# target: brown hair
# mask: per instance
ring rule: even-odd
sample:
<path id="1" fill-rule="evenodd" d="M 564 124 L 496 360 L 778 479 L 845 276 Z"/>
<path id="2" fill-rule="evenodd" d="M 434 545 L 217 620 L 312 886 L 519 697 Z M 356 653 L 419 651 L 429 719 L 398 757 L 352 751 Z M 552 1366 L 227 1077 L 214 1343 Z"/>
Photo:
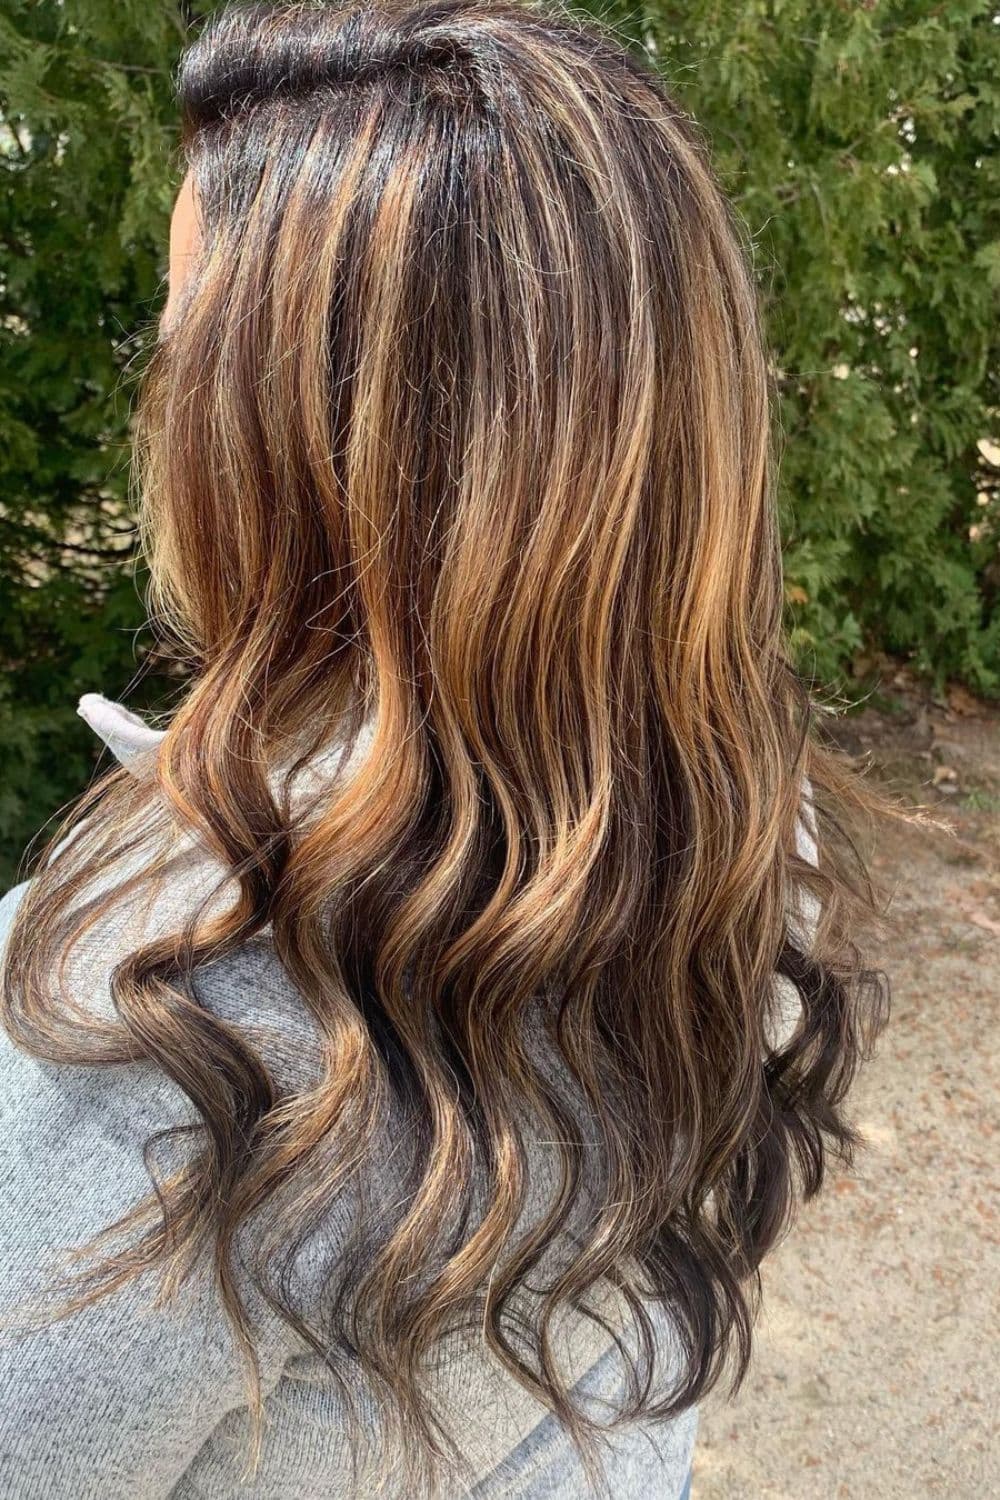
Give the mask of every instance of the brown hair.
<path id="1" fill-rule="evenodd" d="M 218 13 L 182 59 L 179 92 L 203 238 L 176 316 L 151 357 L 138 416 L 136 460 L 155 609 L 189 653 L 193 675 L 147 780 L 112 774 L 87 796 L 23 902 L 8 951 L 2 1016 L 17 1042 L 50 1059 L 151 1059 L 184 1089 L 204 1122 L 184 1167 L 164 1181 L 86 1285 L 96 1297 L 152 1265 L 180 1278 L 210 1245 L 225 1304 L 252 1360 L 253 1339 L 233 1258 L 238 1231 L 281 1196 L 280 1235 L 256 1266 L 257 1287 L 331 1364 L 348 1357 L 379 1382 L 415 1435 L 412 1488 L 433 1482 L 435 1435 L 421 1392 L 422 1371 L 444 1328 L 478 1318 L 493 1352 L 585 1441 L 588 1428 L 548 1346 L 553 1315 L 609 1279 L 623 1288 L 641 1335 L 650 1298 L 672 1311 L 684 1351 L 680 1378 L 658 1387 L 656 1341 L 646 1336 L 623 1418 L 676 1413 L 712 1386 L 731 1353 L 737 1381 L 747 1367 L 760 1261 L 788 1224 L 797 1196 L 819 1190 L 830 1150 L 849 1158 L 857 1138 L 841 1102 L 885 1015 L 884 981 L 865 967 L 849 930 L 868 899 L 828 830 L 818 871 L 795 852 L 805 777 L 821 813 L 864 798 L 814 733 L 810 697 L 786 659 L 766 364 L 748 255 L 697 135 L 648 62 L 595 23 L 542 7 L 465 0 L 235 7 Z M 94 922 L 157 871 L 158 806 L 223 862 L 233 897 L 128 956 L 112 977 L 118 1019 L 103 1022 L 73 1009 L 56 982 L 62 960 Z M 301 1092 L 282 1088 L 248 1038 L 197 1003 L 194 972 L 266 931 L 324 1039 L 322 1076 Z M 407 1201 L 371 1218 L 314 1316 L 296 1303 L 279 1271 L 286 1251 L 372 1162 L 379 1115 L 387 1096 L 406 1102 L 416 1166 Z M 356 772 L 296 815 L 273 775 L 370 724 Z M 529 1236 L 514 1235 L 527 1188 L 525 1120 L 559 1148 L 558 1192 Z M 573 1249 L 526 1327 L 516 1295 L 573 1223 Z M 797 991 L 798 1024 L 775 1042 L 776 975 Z M 805 887 L 823 908 L 815 943 L 806 945 L 792 915 Z M 534 1017 L 561 1060 L 561 1081 L 529 1044 Z M 471 1214 L 476 1180 L 486 1184 L 483 1212 Z"/>

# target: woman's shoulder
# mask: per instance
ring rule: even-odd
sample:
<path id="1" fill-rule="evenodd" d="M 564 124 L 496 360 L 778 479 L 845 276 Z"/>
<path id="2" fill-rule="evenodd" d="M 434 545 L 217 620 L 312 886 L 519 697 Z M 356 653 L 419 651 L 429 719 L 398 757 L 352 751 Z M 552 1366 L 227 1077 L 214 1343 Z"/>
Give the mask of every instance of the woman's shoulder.
<path id="1" fill-rule="evenodd" d="M 155 875 L 132 881 L 121 865 L 110 878 L 122 888 L 112 905 L 83 933 L 71 952 L 65 975 L 74 1003 L 99 1019 L 114 1020 L 117 1014 L 111 986 L 117 964 L 146 943 L 181 932 L 191 918 L 227 901 L 235 886 L 230 872 L 193 838 L 172 834 L 169 848 L 155 848 Z M 282 1088 L 308 1086 L 320 1064 L 320 1039 L 316 1021 L 276 955 L 268 926 L 260 934 L 211 960 L 200 963 L 189 983 L 197 1003 L 222 1022 L 245 1031 Z M 78 711 L 123 767 L 139 777 L 147 774 L 150 755 L 164 735 L 122 704 L 95 692 L 80 699 Z M 25 880 L 0 899 L 0 955 L 18 909 L 32 883 Z M 152 857 L 145 848 L 134 873 L 145 876 Z"/>
<path id="2" fill-rule="evenodd" d="M 94 1461 L 108 1470 L 107 1494 L 166 1493 L 227 1412 L 239 1409 L 245 1397 L 243 1367 L 207 1264 L 166 1302 L 144 1276 L 63 1321 L 48 1321 L 64 1277 L 82 1269 L 75 1258 L 98 1234 L 152 1200 L 157 1179 L 177 1166 L 201 1117 L 182 1087 L 150 1059 L 98 1064 L 60 1062 L 23 1050 L 0 1028 L 0 1450 L 0 1493 L 82 1493 L 94 1480 L 82 1467 Z M 318 1054 L 314 1025 L 267 941 L 261 938 L 198 968 L 192 987 L 199 1004 L 221 1021 L 254 1036 L 262 1056 L 285 1087 L 299 1087 Z M 165 882 L 140 913 L 126 904 L 90 929 L 66 969 L 65 982 L 83 1013 L 114 1016 L 113 970 L 138 939 L 177 924 L 212 877 L 189 860 L 185 879 Z M 245 1291 L 261 1335 L 263 1393 L 273 1390 L 295 1342 L 247 1284 Z M 105 741 L 123 764 L 152 743 L 145 725 L 101 712 Z M 31 883 L 25 880 L 0 897 L 0 960 Z M 58 1420 L 60 1389 L 72 1391 L 72 1416 Z M 325 1230 L 332 1246 L 342 1227 L 331 1219 Z"/>
<path id="3" fill-rule="evenodd" d="M 180 1144 L 198 1118 L 184 1091 L 149 1060 L 103 1065 L 62 1064 L 24 1052 L 0 1029 L 0 1436 L 0 1493 L 5 1495 L 102 1493 L 108 1496 L 167 1493 L 228 1412 L 238 1410 L 245 1399 L 243 1368 L 210 1273 L 198 1271 L 165 1303 L 145 1276 L 63 1319 L 50 1320 L 63 1302 L 64 1290 L 81 1268 L 77 1257 L 100 1234 L 150 1200 L 158 1174 L 174 1163 L 169 1132 L 181 1129 Z M 263 1309 L 258 1318 L 263 1393 L 277 1385 L 291 1346 L 286 1333 Z M 25 882 L 0 899 L 0 945 L 29 886 Z"/>

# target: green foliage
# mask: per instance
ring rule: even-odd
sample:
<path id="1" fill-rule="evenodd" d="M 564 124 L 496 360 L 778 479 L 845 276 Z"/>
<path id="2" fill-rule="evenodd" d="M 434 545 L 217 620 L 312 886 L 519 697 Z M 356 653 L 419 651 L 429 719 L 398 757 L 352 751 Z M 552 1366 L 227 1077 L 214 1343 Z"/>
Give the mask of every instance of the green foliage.
<path id="1" fill-rule="evenodd" d="M 997 291 L 1000 286 L 1000 10 L 973 0 L 754 0 L 651 4 L 621 9 L 621 26 L 653 48 L 678 99 L 702 123 L 718 171 L 746 226 L 765 302 L 783 440 L 780 493 L 792 638 L 804 669 L 831 680 L 861 646 L 902 653 L 935 678 L 957 676 L 987 695 L 1000 692 L 1000 473 L 980 456 L 979 441 L 1000 439 Z"/>
<path id="2" fill-rule="evenodd" d="M 1000 471 L 978 449 L 999 460 L 998 375 L 1000 26 L 990 5 L 963 0 L 698 0 L 591 6 L 659 60 L 677 99 L 701 121 L 719 172 L 745 224 L 766 307 L 784 449 L 781 476 L 790 626 L 804 668 L 831 680 L 861 647 L 901 652 L 934 677 L 958 676 L 983 693 L 1000 693 Z M 94 764 L 91 738 L 74 714 L 78 694 L 97 689 L 141 703 L 165 690 L 155 675 L 128 689 L 149 648 L 132 558 L 133 526 L 128 497 L 128 412 L 132 385 L 161 307 L 169 208 L 179 177 L 170 73 L 191 26 L 213 7 L 172 0 L 0 0 L 0 767 L 0 884 L 11 877 L 24 844 L 51 812 L 83 786 Z"/>
<path id="3" fill-rule="evenodd" d="M 177 179 L 170 73 L 187 28 L 179 6 L 124 0 L 69 0 L 61 6 L 2 0 L 0 20 L 0 509 L 0 887 L 11 880 L 26 842 L 59 807 L 83 789 L 95 765 L 94 737 L 74 713 L 83 691 L 125 692 L 147 649 L 140 592 L 133 565 L 134 525 L 128 502 L 127 426 L 131 383 L 158 313 L 170 206 Z M 163 690 L 152 676 L 142 692 Z"/>

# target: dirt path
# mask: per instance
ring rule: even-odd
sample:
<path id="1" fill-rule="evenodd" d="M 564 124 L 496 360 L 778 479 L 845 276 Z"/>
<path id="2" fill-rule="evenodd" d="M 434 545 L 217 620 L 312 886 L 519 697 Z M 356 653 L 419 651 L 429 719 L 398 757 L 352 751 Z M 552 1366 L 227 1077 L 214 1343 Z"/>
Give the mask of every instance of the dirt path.
<path id="1" fill-rule="evenodd" d="M 892 1019 L 853 1096 L 853 1116 L 869 1142 L 850 1177 L 841 1173 L 803 1216 L 764 1271 L 765 1304 L 753 1369 L 733 1405 L 713 1396 L 704 1404 L 695 1469 L 693 1500 L 983 1500 L 1000 1494 L 1000 1441 L 996 1418 L 1000 1347 L 997 1007 L 1000 1000 L 1000 714 L 975 704 L 959 691 L 943 704 L 922 702 L 901 677 L 889 698 L 847 725 L 848 749 L 870 752 L 894 784 L 946 816 L 954 836 L 905 828 L 884 834 L 875 867 L 893 889 L 897 923 L 882 960 L 892 983 Z"/>

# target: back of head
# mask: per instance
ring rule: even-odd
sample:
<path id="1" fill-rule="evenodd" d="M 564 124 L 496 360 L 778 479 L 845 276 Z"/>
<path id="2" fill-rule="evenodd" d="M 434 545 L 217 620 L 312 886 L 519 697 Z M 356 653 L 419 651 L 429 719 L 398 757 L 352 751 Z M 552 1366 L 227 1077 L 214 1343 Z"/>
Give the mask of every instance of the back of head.
<path id="1" fill-rule="evenodd" d="M 39 877 L 7 966 L 6 1021 L 35 1049 L 73 1056 L 75 1023 L 52 988 L 53 961 L 80 927 L 71 894 L 140 840 L 154 802 L 209 845 L 235 883 L 232 900 L 122 965 L 115 980 L 122 1023 L 99 1044 L 152 1056 L 186 1086 L 209 1127 L 186 1189 L 161 1204 L 177 1243 L 211 1230 L 227 1246 L 238 1223 L 282 1188 L 288 1240 L 368 1164 L 381 1098 L 405 1101 L 418 1161 L 408 1199 L 371 1222 L 356 1255 L 350 1349 L 419 1420 L 420 1371 L 446 1325 L 471 1314 L 515 1375 L 572 1417 L 545 1344 L 554 1311 L 609 1276 L 671 1308 L 683 1334 L 681 1383 L 638 1390 L 637 1410 L 676 1412 L 713 1384 L 729 1351 L 746 1366 L 755 1268 L 787 1223 L 797 1188 L 818 1189 L 827 1150 L 852 1147 L 840 1102 L 877 1017 L 879 992 L 844 933 L 849 890 L 832 856 L 811 876 L 794 850 L 804 776 L 822 797 L 850 786 L 811 737 L 809 701 L 786 660 L 765 357 L 749 260 L 697 134 L 648 63 L 602 28 L 556 9 L 470 0 L 407 3 L 240 6 L 218 13 L 184 57 L 178 88 L 202 235 L 191 273 L 148 370 L 139 416 L 138 471 L 156 609 L 191 655 L 192 685 L 170 723 L 150 785 L 114 778 L 80 811 L 77 835 Z M 213 1038 L 213 1066 L 190 1066 L 205 1031 L 167 998 L 197 967 L 266 929 L 324 1038 L 322 1075 L 307 1091 L 284 1091 L 228 1032 Z M 557 1149 L 562 1189 L 527 1241 L 512 1236 L 526 1192 L 525 1118 Z M 366 726 L 355 769 L 295 812 L 282 774 Z M 528 1329 L 507 1318 L 513 1297 L 574 1214 L 574 1250 Z M 776 973 L 797 986 L 801 1017 L 793 1036 L 772 1046 Z M 803 881 L 823 899 L 824 922 L 808 953 L 789 913 Z M 538 1016 L 564 1067 L 564 1083 L 541 1065 L 530 1036 Z"/>

